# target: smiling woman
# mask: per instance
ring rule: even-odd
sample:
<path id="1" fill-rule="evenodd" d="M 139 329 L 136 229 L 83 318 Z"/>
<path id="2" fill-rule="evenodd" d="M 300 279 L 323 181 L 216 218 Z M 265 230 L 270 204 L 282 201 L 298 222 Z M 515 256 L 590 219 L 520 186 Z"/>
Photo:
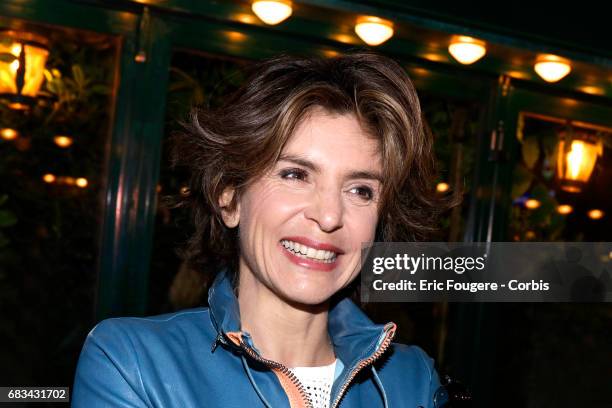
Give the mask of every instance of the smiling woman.
<path id="1" fill-rule="evenodd" d="M 423 131 L 420 108 L 414 88 L 402 68 L 387 58 L 365 52 L 329 59 L 279 57 L 257 65 L 244 86 L 215 111 L 195 111 L 185 129 L 175 137 L 175 164 L 191 168 L 190 190 L 177 204 L 192 208 L 196 230 L 184 254 L 190 266 L 215 279 L 209 290 L 209 307 L 149 318 L 125 318 L 106 320 L 92 330 L 81 354 L 73 394 L 73 406 L 252 407 L 346 407 L 359 406 L 428 407 L 441 406 L 434 395 L 440 385 L 431 360 L 421 349 L 392 343 L 396 324 L 374 325 L 346 295 L 346 290 L 360 273 L 361 244 L 375 241 L 412 241 L 424 239 L 434 228 L 437 215 L 449 205 L 435 194 L 431 138 Z"/>

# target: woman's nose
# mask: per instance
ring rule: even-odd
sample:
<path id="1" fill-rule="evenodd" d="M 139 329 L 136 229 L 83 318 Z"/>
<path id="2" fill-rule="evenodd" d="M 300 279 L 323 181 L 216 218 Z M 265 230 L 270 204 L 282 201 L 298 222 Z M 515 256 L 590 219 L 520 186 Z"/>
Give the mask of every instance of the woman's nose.
<path id="1" fill-rule="evenodd" d="M 320 229 L 326 232 L 332 232 L 342 227 L 343 223 L 343 217 L 344 209 L 341 192 L 334 189 L 329 188 L 327 189 L 320 189 L 313 193 L 310 199 L 311 200 L 305 211 L 305 216 L 319 225 Z"/>

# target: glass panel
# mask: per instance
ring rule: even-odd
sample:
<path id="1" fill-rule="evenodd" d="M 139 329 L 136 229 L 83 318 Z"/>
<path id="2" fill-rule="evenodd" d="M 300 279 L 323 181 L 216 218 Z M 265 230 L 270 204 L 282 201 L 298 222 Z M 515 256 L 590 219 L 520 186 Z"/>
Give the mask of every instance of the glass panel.
<path id="1" fill-rule="evenodd" d="M 610 342 L 612 316 L 610 303 L 576 304 L 496 304 L 495 319 L 483 329 L 493 334 L 485 347 L 496 351 L 493 371 L 495 379 L 491 384 L 491 394 L 504 397 L 495 399 L 498 407 L 536 406 L 541 407 L 606 406 L 612 398 L 609 382 L 612 357 Z M 512 190 L 513 203 L 509 228 L 508 241 L 610 241 L 612 237 L 610 218 L 612 202 L 609 186 L 612 181 L 612 130 L 591 123 L 569 122 L 567 118 L 557 118 L 524 112 L 520 115 L 517 136 L 519 143 L 519 158 L 514 171 Z M 597 159 L 587 183 L 558 176 L 560 154 L 562 166 L 569 156 L 576 176 L 589 159 Z M 589 158 L 587 148 L 570 143 L 573 140 L 598 146 L 596 156 Z M 589 212 L 595 209 L 602 211 L 602 217 L 589 217 Z M 579 262 L 579 260 L 568 258 L 568 262 Z M 562 143 L 570 148 L 564 151 Z"/>
<path id="2" fill-rule="evenodd" d="M 85 338 L 93 323 L 100 229 L 102 222 L 106 148 L 111 127 L 113 86 L 118 47 L 114 38 L 88 32 L 30 25 L 20 24 L 42 38 L 48 49 L 44 81 L 35 99 L 23 102 L 20 110 L 9 107 L 13 102 L 7 94 L 0 108 L 0 268 L 0 337 L 4 341 L 0 351 L 0 383 L 4 385 L 19 385 L 64 386 L 72 384 L 77 359 Z M 25 57 L 25 81 L 35 68 Z M 2 44 L 7 44 L 12 40 L 3 37 Z M 11 63 L 17 66 L 20 60 L 15 58 Z"/>
<path id="3" fill-rule="evenodd" d="M 437 181 L 438 194 L 452 194 L 457 190 L 463 188 L 463 204 L 442 215 L 440 230 L 430 241 L 455 242 L 463 240 L 471 195 L 471 185 L 475 162 L 478 133 L 482 126 L 481 122 L 483 106 L 481 102 L 475 100 L 451 98 L 427 90 L 417 89 L 427 127 L 434 137 L 434 149 L 440 177 Z M 449 338 L 459 336 L 461 328 L 449 324 L 456 314 L 454 304 L 442 303 L 382 303 L 368 306 L 368 312 L 379 321 L 393 320 L 402 328 L 398 332 L 397 342 L 409 344 L 416 344 L 425 349 L 435 360 L 441 373 L 455 375 L 450 366 L 453 356 L 448 353 L 446 342 Z"/>
<path id="4" fill-rule="evenodd" d="M 465 222 L 467 218 L 471 195 L 471 187 L 476 155 L 476 148 L 479 129 L 483 127 L 481 122 L 484 105 L 478 100 L 457 100 L 418 90 L 424 116 L 428 127 L 434 137 L 434 149 L 440 176 L 436 187 L 439 194 L 452 194 L 458 190 L 463 190 L 463 200 L 461 205 L 443 215 L 439 233 L 430 240 L 434 241 L 462 242 L 465 231 Z"/>
<path id="5" fill-rule="evenodd" d="M 193 231 L 188 210 L 168 208 L 166 197 L 179 194 L 187 184 L 188 174 L 183 168 L 171 169 L 170 164 L 171 134 L 180 127 L 180 122 L 187 119 L 191 106 L 214 106 L 220 102 L 220 97 L 239 87 L 243 80 L 243 73 L 248 61 L 176 51 L 171 62 L 170 77 L 167 98 L 165 141 L 163 148 L 158 195 L 158 200 L 151 267 L 148 314 L 155 314 L 197 306 L 206 301 L 204 292 L 205 284 L 201 273 L 191 270 L 182 264 L 177 252 Z"/>

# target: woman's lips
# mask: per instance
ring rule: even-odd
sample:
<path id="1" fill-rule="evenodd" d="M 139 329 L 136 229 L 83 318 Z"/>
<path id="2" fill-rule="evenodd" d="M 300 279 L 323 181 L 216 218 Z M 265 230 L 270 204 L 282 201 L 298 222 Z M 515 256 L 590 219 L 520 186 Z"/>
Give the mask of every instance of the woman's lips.
<path id="1" fill-rule="evenodd" d="M 293 252 L 286 248 L 279 242 L 278 245 L 280 249 L 291 262 L 297 265 L 310 269 L 318 270 L 323 271 L 330 271 L 337 267 L 340 254 L 337 254 L 334 260 L 328 263 L 306 258 L 299 257 L 293 253 Z"/>

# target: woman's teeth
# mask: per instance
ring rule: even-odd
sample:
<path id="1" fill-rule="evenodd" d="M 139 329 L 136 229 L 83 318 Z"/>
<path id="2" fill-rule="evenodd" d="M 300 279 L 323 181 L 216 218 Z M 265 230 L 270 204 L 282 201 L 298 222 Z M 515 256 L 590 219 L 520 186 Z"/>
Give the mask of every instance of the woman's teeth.
<path id="1" fill-rule="evenodd" d="M 324 250 L 318 250 L 314 248 L 288 240 L 281 240 L 281 244 L 288 250 L 298 257 L 316 260 L 326 263 L 330 263 L 335 261 L 337 255 L 335 252 Z"/>

